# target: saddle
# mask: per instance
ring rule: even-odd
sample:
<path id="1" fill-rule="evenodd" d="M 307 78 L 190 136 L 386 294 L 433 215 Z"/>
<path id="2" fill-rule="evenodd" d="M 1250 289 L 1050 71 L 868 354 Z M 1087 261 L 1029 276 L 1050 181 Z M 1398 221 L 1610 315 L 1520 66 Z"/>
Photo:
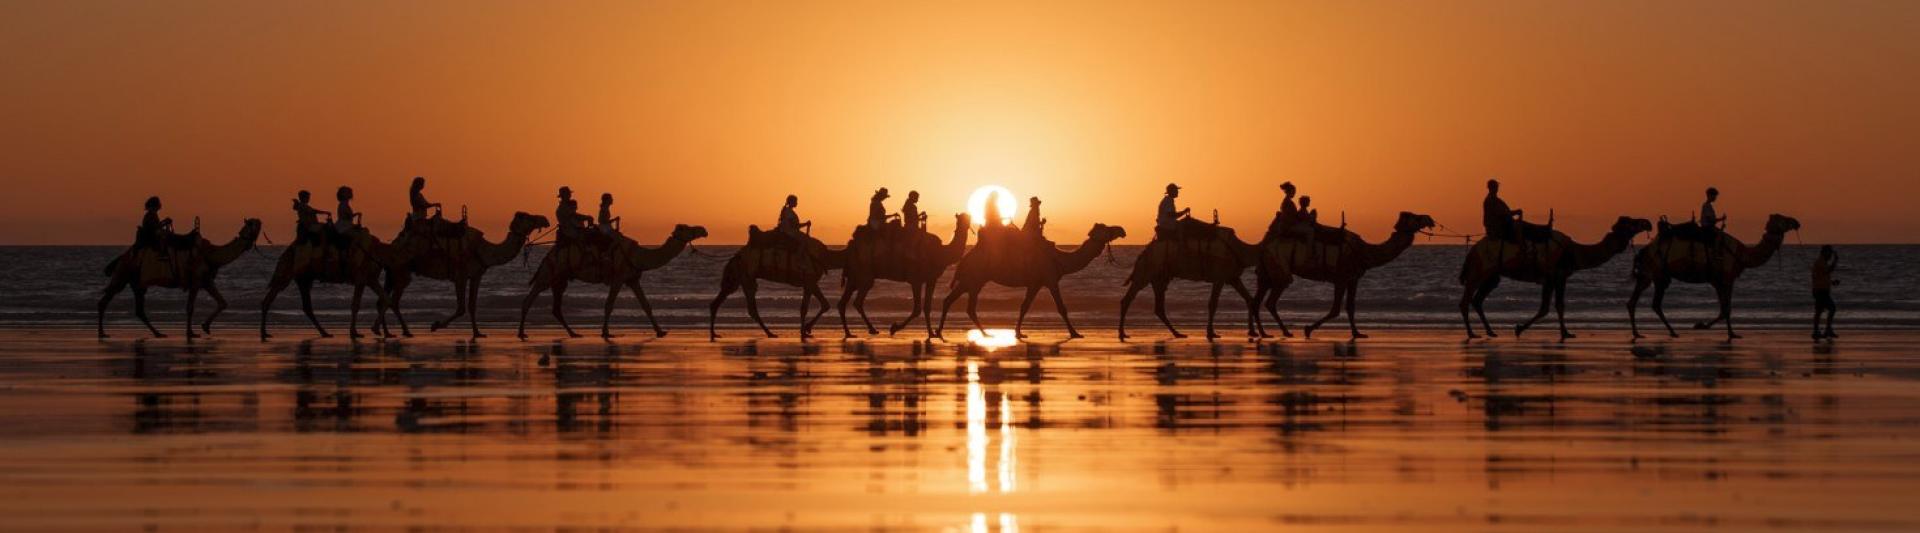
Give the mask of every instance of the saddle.
<path id="1" fill-rule="evenodd" d="M 1518 244 L 1526 245 L 1551 242 L 1554 237 L 1554 229 L 1549 225 L 1543 225 L 1520 221 L 1515 221 L 1510 226 L 1502 227 L 1496 226 L 1488 228 L 1487 238 Z"/>
<path id="2" fill-rule="evenodd" d="M 756 225 L 749 225 L 749 238 L 746 246 L 750 248 L 778 248 L 797 252 L 806 251 L 811 255 L 815 251 L 824 250 L 824 243 L 811 237 L 796 237 L 781 231 L 763 231 Z"/>
<path id="3" fill-rule="evenodd" d="M 1707 227 L 1694 222 L 1688 222 L 1677 224 L 1661 221 L 1659 225 L 1659 233 L 1663 236 L 1669 235 L 1677 239 L 1707 244 L 1713 244 L 1718 242 L 1721 232 L 1716 228 Z"/>

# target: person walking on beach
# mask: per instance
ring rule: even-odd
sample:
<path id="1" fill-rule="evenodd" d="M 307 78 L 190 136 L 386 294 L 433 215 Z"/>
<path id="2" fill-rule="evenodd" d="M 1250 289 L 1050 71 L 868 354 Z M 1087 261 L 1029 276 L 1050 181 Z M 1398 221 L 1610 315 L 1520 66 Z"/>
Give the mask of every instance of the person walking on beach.
<path id="1" fill-rule="evenodd" d="M 1811 268 L 1811 287 L 1815 303 L 1813 331 L 1812 336 L 1814 340 L 1838 338 L 1833 329 L 1833 322 L 1836 306 L 1831 295 L 1831 288 L 1840 282 L 1832 277 L 1838 263 L 1837 251 L 1830 245 L 1823 245 L 1817 258 Z M 1826 318 L 1826 323 L 1824 333 L 1821 328 L 1821 316 L 1824 311 Z"/>

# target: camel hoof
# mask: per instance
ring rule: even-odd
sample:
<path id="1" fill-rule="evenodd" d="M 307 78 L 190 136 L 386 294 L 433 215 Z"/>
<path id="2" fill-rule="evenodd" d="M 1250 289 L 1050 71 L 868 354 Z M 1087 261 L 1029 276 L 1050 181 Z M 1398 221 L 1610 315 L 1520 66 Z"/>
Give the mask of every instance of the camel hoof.
<path id="1" fill-rule="evenodd" d="M 661 338 L 667 336 L 669 332 L 664 329 L 656 329 L 655 332 L 656 338 Z"/>
<path id="2" fill-rule="evenodd" d="M 202 332 L 208 334 L 212 333 L 210 328 L 211 323 L 207 323 L 202 325 Z"/>
<path id="3" fill-rule="evenodd" d="M 1175 332 L 1171 336 L 1176 339 L 1184 339 L 1189 336 L 1183 333 Z"/>
<path id="4" fill-rule="evenodd" d="M 879 330 L 874 328 L 869 327 L 871 328 L 868 328 L 868 334 L 871 335 L 877 335 L 879 334 Z"/>
<path id="5" fill-rule="evenodd" d="M 1471 332 L 1468 332 L 1467 336 L 1467 340 L 1475 340 L 1479 339 L 1479 335 Z"/>
<path id="6" fill-rule="evenodd" d="M 585 337 L 583 335 L 572 332 L 568 332 L 568 337 L 571 338 L 581 338 Z"/>
<path id="7" fill-rule="evenodd" d="M 1827 331 L 1824 335 L 1827 339 L 1836 339 L 1840 337 L 1835 333 L 1831 331 Z"/>
<path id="8" fill-rule="evenodd" d="M 769 332 L 767 334 L 766 332 L 766 337 L 771 339 L 780 337 L 776 334 Z"/>
<path id="9" fill-rule="evenodd" d="M 471 338 L 475 339 L 488 338 L 486 334 L 476 331 L 472 333 Z"/>
<path id="10" fill-rule="evenodd" d="M 1676 333 L 1670 333 L 1670 338 L 1676 339 L 1681 337 Z"/>
<path id="11" fill-rule="evenodd" d="M 1123 333 L 1118 335 L 1118 342 L 1125 342 L 1128 340 L 1129 336 Z"/>
<path id="12" fill-rule="evenodd" d="M 1738 334 L 1734 334 L 1730 333 L 1727 338 L 1730 340 L 1738 339 L 1743 338 L 1742 336 Z"/>
<path id="13" fill-rule="evenodd" d="M 1370 338 L 1370 336 L 1364 333 L 1354 332 L 1351 338 L 1354 339 L 1363 339 Z"/>
<path id="14" fill-rule="evenodd" d="M 1704 322 L 1698 322 L 1694 324 L 1693 328 L 1697 330 L 1704 330 L 1713 326 Z"/>
<path id="15" fill-rule="evenodd" d="M 599 336 L 603 339 L 608 340 L 615 339 L 618 335 L 607 333 L 603 333 Z"/>
<path id="16" fill-rule="evenodd" d="M 1577 335 L 1571 332 L 1561 332 L 1561 339 L 1564 340 L 1577 338 Z"/>
<path id="17" fill-rule="evenodd" d="M 1274 338 L 1274 335 L 1262 332 L 1257 335 L 1260 339 L 1269 339 Z"/>
<path id="18" fill-rule="evenodd" d="M 436 332 L 445 327 L 445 325 L 438 323 L 430 324 L 429 329 L 430 332 Z"/>
<path id="19" fill-rule="evenodd" d="M 1494 332 L 1490 330 L 1489 330 L 1485 332 L 1485 336 L 1489 338 L 1496 338 L 1499 336 Z"/>
<path id="20" fill-rule="evenodd" d="M 720 337 L 719 335 L 715 334 L 710 334 L 709 342 L 713 342 L 717 341 Z"/>
<path id="21" fill-rule="evenodd" d="M 98 339 L 105 340 L 110 338 L 110 336 L 104 333 L 99 333 L 97 337 Z M 1816 338 L 1818 338 L 1818 336 L 1816 333 Z"/>
<path id="22" fill-rule="evenodd" d="M 516 335 L 520 341 L 525 341 L 529 339 L 528 335 L 523 332 L 521 332 Z"/>
<path id="23" fill-rule="evenodd" d="M 161 339 L 168 338 L 168 336 L 164 334 L 160 333 L 153 333 L 153 338 L 159 338 Z"/>
<path id="24" fill-rule="evenodd" d="M 1645 337 L 1644 335 L 1637 332 L 1633 332 L 1635 333 L 1632 333 L 1632 338 L 1637 340 L 1638 339 L 1644 339 Z"/>
<path id="25" fill-rule="evenodd" d="M 194 339 L 201 338 L 201 335 L 193 332 L 190 329 L 186 334 L 186 339 L 190 340 Z"/>
<path id="26" fill-rule="evenodd" d="M 1076 331 L 1069 331 L 1069 339 L 1078 339 L 1083 338 L 1085 336 Z"/>
<path id="27" fill-rule="evenodd" d="M 1209 341 L 1213 341 L 1219 339 L 1220 335 L 1213 333 L 1208 333 L 1205 338 Z"/>

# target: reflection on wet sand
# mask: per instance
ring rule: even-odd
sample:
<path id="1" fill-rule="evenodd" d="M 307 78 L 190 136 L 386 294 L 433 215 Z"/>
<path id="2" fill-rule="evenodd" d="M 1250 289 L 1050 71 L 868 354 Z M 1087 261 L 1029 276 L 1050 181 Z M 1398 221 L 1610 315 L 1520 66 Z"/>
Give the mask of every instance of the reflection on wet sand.
<path id="1" fill-rule="evenodd" d="M 1021 530 L 1061 528 L 1246 529 L 1288 526 L 1392 528 L 1440 525 L 1475 529 L 1776 528 L 1912 529 L 1920 520 L 1904 501 L 1920 484 L 1912 414 L 1920 405 L 1920 333 L 1861 334 L 1817 347 L 1780 332 L 1729 344 L 1709 340 L 1461 343 L 1423 334 L 1387 335 L 1360 343 L 1295 341 L 1258 344 L 1039 338 L 1010 346 L 881 339 L 811 342 L 747 340 L 718 344 L 681 340 L 474 343 L 446 336 L 379 342 L 93 341 L 78 332 L 0 330 L 0 523 L 25 529 L 421 526 Z"/>

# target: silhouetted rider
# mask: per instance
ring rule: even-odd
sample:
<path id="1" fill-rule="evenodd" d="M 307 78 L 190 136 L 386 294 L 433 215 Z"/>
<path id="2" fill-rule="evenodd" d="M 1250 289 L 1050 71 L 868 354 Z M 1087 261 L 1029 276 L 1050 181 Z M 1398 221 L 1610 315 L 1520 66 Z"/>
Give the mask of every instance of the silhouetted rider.
<path id="1" fill-rule="evenodd" d="M 910 191 L 904 203 L 900 214 L 901 226 L 906 229 L 913 231 L 923 230 L 926 222 L 926 215 L 920 212 L 917 203 L 919 199 L 918 191 Z"/>
<path id="2" fill-rule="evenodd" d="M 411 220 L 427 220 L 429 208 L 437 211 L 433 214 L 433 218 L 443 218 L 441 204 L 428 201 L 423 193 L 426 182 L 425 177 L 414 177 L 410 187 L 409 198 L 411 210 L 410 215 Z"/>
<path id="3" fill-rule="evenodd" d="M 882 231 L 889 217 L 883 202 L 890 197 L 889 191 L 883 187 L 876 190 L 870 200 L 869 211 L 866 223 L 870 231 Z"/>
<path id="4" fill-rule="evenodd" d="M 301 189 L 293 202 L 292 208 L 296 213 L 296 242 L 306 242 L 318 239 L 324 236 L 325 227 L 320 220 L 322 216 L 326 217 L 330 223 L 332 219 L 332 213 L 311 206 L 311 192 Z"/>
<path id="5" fill-rule="evenodd" d="M 1169 183 L 1166 187 L 1164 196 L 1158 207 L 1156 219 L 1156 234 L 1167 237 L 1177 237 L 1173 232 L 1177 227 L 1177 223 L 1181 218 L 1190 215 L 1190 209 L 1178 209 L 1175 200 L 1179 195 L 1180 188 L 1177 184 Z"/>
<path id="6" fill-rule="evenodd" d="M 1487 183 L 1488 192 L 1483 204 L 1483 225 L 1488 237 L 1498 239 L 1510 241 L 1519 241 L 1518 222 L 1523 215 L 1522 211 L 1512 209 L 1498 195 L 1500 184 L 1497 180 L 1489 179 Z"/>

